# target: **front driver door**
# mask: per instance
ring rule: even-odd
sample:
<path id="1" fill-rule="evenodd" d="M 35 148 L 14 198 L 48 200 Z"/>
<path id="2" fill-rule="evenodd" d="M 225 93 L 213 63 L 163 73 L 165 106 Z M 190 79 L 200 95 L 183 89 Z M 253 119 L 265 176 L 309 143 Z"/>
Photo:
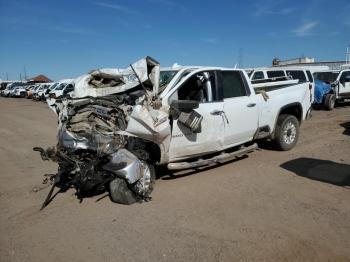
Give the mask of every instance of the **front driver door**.
<path id="1" fill-rule="evenodd" d="M 222 116 L 216 112 L 223 111 L 223 101 L 218 101 L 217 89 L 218 87 L 217 83 L 216 72 L 214 71 L 207 72 L 198 70 L 198 71 L 192 73 L 188 78 L 174 93 L 169 100 L 195 100 L 199 102 L 199 107 L 193 110 L 202 115 L 201 127 L 199 132 L 194 132 L 179 121 L 179 119 L 174 119 L 172 126 L 172 134 L 169 152 L 169 160 L 174 161 L 202 155 L 213 152 L 221 151 L 223 147 L 224 122 Z"/>

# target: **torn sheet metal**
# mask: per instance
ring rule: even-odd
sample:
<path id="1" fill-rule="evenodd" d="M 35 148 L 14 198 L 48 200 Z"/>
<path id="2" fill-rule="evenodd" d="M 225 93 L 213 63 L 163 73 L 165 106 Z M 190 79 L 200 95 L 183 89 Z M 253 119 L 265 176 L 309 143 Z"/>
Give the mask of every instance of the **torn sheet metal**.
<path id="1" fill-rule="evenodd" d="M 121 93 L 136 87 L 140 84 L 139 79 L 150 93 L 154 96 L 158 94 L 159 84 L 159 63 L 151 57 L 146 57 L 132 64 L 132 65 L 137 75 L 137 77 L 130 66 L 125 69 L 100 69 L 91 71 L 90 73 L 77 78 L 75 81 L 75 89 L 72 95 L 73 98 L 105 96 L 118 93 Z"/>

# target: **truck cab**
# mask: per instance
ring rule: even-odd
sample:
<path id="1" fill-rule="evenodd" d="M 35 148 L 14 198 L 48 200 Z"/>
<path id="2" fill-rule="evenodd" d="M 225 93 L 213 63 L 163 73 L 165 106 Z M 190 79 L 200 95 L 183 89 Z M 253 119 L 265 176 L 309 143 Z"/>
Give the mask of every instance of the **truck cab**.
<path id="1" fill-rule="evenodd" d="M 350 99 L 350 69 L 346 69 L 348 70 L 341 70 L 339 74 L 336 81 L 337 82 L 336 84 L 338 89 L 337 90 L 337 99 Z"/>

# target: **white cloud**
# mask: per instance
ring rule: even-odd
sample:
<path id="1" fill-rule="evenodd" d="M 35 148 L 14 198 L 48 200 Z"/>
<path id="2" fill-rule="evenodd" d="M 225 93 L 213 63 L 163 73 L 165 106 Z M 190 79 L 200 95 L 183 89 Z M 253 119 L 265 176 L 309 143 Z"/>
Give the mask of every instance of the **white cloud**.
<path id="1" fill-rule="evenodd" d="M 216 38 L 208 37 L 210 38 L 203 38 L 202 41 L 203 41 L 210 44 L 217 44 L 218 43 L 218 39 Z"/>
<path id="2" fill-rule="evenodd" d="M 54 30 L 58 32 L 71 34 L 78 35 L 87 35 L 92 34 L 92 31 L 82 28 L 75 27 L 71 25 L 67 25 L 69 26 L 59 26 L 49 27 L 50 30 Z"/>
<path id="3" fill-rule="evenodd" d="M 149 3 L 157 5 L 162 5 L 170 9 L 177 9 L 184 13 L 187 12 L 187 8 L 185 6 L 181 5 L 178 3 L 174 1 L 170 0 L 148 0 Z"/>
<path id="4" fill-rule="evenodd" d="M 312 31 L 318 24 L 318 22 L 316 21 L 309 21 L 311 22 L 306 22 L 297 28 L 292 31 L 296 36 L 306 36 L 310 35 Z"/>
<path id="5" fill-rule="evenodd" d="M 150 3 L 159 4 L 170 6 L 174 6 L 176 5 L 173 1 L 169 0 L 149 0 Z"/>
<path id="6" fill-rule="evenodd" d="M 120 5 L 116 4 L 109 3 L 103 2 L 93 2 L 93 4 L 98 6 L 107 8 L 119 11 L 126 13 L 133 14 L 131 13 L 136 13 L 135 11 L 125 6 Z"/>
<path id="7" fill-rule="evenodd" d="M 295 11 L 297 9 L 293 7 L 281 7 L 284 3 L 284 1 L 265 1 L 260 4 L 256 4 L 254 7 L 253 15 L 255 16 L 270 15 L 286 15 L 291 13 Z"/>

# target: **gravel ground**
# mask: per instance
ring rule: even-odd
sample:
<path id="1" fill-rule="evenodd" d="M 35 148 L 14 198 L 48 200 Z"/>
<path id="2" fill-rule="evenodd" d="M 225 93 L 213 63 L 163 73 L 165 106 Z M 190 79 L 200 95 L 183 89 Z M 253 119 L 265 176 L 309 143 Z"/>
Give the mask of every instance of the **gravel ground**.
<path id="1" fill-rule="evenodd" d="M 196 172 L 181 173 L 170 176 L 165 173 L 156 183 L 151 202 L 126 206 L 115 204 L 103 195 L 85 199 L 80 203 L 72 190 L 58 195 L 45 210 L 39 211 L 41 205 L 48 192 L 48 188 L 35 193 L 32 188 L 41 187 L 42 175 L 56 172 L 56 164 L 42 161 L 38 153 L 31 150 L 35 146 L 47 147 L 56 144 L 56 117 L 44 103 L 21 99 L 0 98 L 0 253 L 1 261 L 350 261 L 350 105 L 339 107 L 332 111 L 314 111 L 313 118 L 302 125 L 299 143 L 293 150 L 286 152 L 274 151 L 267 142 L 260 149 L 237 161 Z"/>

